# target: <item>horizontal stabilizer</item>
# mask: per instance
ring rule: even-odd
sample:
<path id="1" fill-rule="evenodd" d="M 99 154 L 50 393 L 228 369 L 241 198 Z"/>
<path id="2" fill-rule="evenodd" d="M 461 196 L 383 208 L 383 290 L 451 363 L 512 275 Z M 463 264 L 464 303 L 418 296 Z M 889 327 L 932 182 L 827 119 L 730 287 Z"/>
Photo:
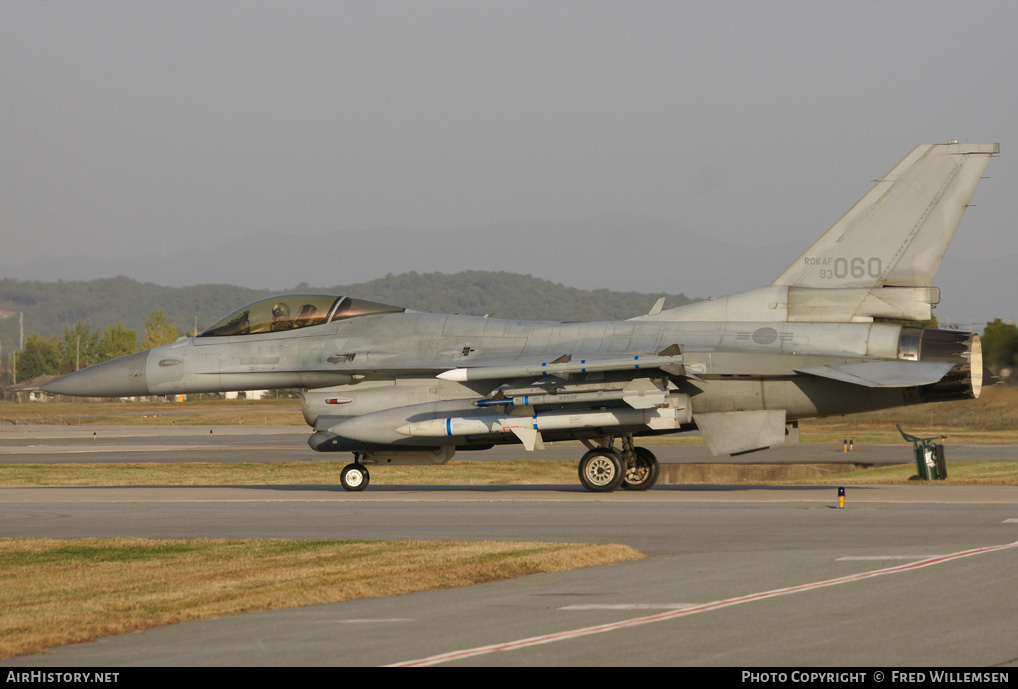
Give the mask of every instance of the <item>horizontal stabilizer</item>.
<path id="1" fill-rule="evenodd" d="M 868 387 L 909 387 L 938 383 L 955 364 L 947 362 L 880 361 L 841 364 L 797 369 L 798 372 Z"/>

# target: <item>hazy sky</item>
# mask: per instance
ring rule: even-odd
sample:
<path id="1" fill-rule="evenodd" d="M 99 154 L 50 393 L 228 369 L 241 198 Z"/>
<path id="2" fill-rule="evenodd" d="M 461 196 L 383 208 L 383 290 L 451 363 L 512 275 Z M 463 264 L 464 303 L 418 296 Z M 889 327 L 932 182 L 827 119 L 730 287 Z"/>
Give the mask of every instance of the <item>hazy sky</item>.
<path id="1" fill-rule="evenodd" d="M 915 144 L 953 139 L 1001 142 L 1002 156 L 992 162 L 952 251 L 971 257 L 1018 253 L 1014 221 L 1018 214 L 1018 3 L 909 1 L 803 2 L 524 2 L 262 2 L 88 2 L 4 0 L 0 5 L 0 265 L 45 254 L 117 256 L 175 251 L 267 231 L 344 232 L 355 243 L 357 233 L 384 226 L 434 231 L 511 220 L 565 221 L 619 211 L 659 217 L 728 241 L 751 243 L 815 239 Z M 307 257 L 342 265 L 345 241 Z"/>

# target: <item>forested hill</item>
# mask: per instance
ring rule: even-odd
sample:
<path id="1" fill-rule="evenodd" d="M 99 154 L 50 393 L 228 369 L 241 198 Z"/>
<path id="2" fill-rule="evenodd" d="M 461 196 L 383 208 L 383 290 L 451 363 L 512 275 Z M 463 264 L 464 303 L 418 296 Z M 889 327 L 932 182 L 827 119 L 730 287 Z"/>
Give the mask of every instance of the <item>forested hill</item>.
<path id="1" fill-rule="evenodd" d="M 184 332 L 194 329 L 196 319 L 199 331 L 241 305 L 269 295 L 274 292 L 226 285 L 200 285 L 184 287 L 166 287 L 122 277 L 84 281 L 43 282 L 0 279 L 0 343 L 4 355 L 17 346 L 19 331 L 19 312 L 24 314 L 24 334 L 36 333 L 45 337 L 62 335 L 65 327 L 87 320 L 94 328 L 119 323 L 142 334 L 148 314 L 159 309 Z M 665 295 L 667 308 L 693 301 L 681 295 L 581 290 L 520 274 L 473 271 L 450 275 L 439 273 L 404 273 L 357 284 L 317 287 L 301 284 L 288 291 L 345 294 L 426 311 L 541 320 L 623 320 L 647 312 L 658 298 Z"/>

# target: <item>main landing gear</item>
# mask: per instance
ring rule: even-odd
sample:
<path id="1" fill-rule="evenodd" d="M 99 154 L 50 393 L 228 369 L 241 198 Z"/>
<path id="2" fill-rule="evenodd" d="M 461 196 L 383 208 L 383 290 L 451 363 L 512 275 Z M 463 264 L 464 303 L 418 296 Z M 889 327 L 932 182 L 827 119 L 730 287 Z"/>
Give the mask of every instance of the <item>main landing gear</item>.
<path id="1" fill-rule="evenodd" d="M 368 485 L 370 480 L 370 476 L 366 467 L 360 463 L 360 454 L 355 452 L 354 459 L 354 463 L 347 465 L 342 469 L 340 477 L 342 487 L 348 491 L 363 491 Z"/>
<path id="2" fill-rule="evenodd" d="M 580 460 L 578 473 L 582 485 L 588 490 L 595 492 L 611 492 L 620 487 L 625 490 L 648 490 L 657 482 L 660 470 L 659 464 L 653 453 L 643 447 L 634 447 L 631 434 L 622 437 L 622 451 L 614 450 L 614 437 L 605 438 L 600 446 L 595 446 L 588 441 L 582 441 L 590 449 Z"/>

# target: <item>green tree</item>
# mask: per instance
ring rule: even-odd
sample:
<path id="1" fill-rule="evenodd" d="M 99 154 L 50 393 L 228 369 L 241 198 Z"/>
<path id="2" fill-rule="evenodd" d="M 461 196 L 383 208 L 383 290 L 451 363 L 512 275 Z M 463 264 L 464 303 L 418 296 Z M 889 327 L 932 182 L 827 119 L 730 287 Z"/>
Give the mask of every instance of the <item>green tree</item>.
<path id="1" fill-rule="evenodd" d="M 999 373 L 1002 368 L 1014 367 L 1018 362 L 1018 325 L 1007 323 L 998 318 L 987 324 L 981 337 L 982 345 L 983 359 L 986 366 Z"/>
<path id="2" fill-rule="evenodd" d="M 17 357 L 17 378 L 19 383 L 41 375 L 50 375 L 59 373 L 61 364 L 61 353 L 56 337 L 45 338 L 33 333 L 26 337 L 24 348 Z"/>
<path id="3" fill-rule="evenodd" d="M 123 327 L 119 322 L 115 325 L 107 325 L 103 332 L 102 339 L 99 349 L 99 360 L 104 361 L 134 353 L 139 348 L 136 330 Z"/>
<path id="4" fill-rule="evenodd" d="M 61 359 L 61 369 L 66 372 L 74 371 L 99 362 L 99 349 L 101 337 L 99 328 L 93 330 L 89 321 L 78 320 L 72 327 L 64 327 L 64 338 L 59 344 Z"/>
<path id="5" fill-rule="evenodd" d="M 175 321 L 171 323 L 161 310 L 151 311 L 145 322 L 145 337 L 141 344 L 141 349 L 145 350 L 173 342 L 182 335 Z"/>
<path id="6" fill-rule="evenodd" d="M 934 315 L 930 320 L 916 321 L 901 319 L 882 318 L 878 317 L 874 319 L 875 322 L 884 323 L 889 323 L 916 327 L 925 328 L 929 328 L 936 329 L 940 327 L 936 316 Z"/>

